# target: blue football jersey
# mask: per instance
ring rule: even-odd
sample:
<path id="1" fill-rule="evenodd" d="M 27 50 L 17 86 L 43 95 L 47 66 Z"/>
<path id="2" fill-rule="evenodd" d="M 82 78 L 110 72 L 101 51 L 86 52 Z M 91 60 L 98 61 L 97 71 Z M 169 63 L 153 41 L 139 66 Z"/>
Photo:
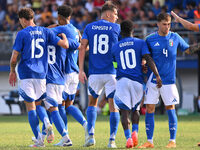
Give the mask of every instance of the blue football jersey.
<path id="1" fill-rule="evenodd" d="M 78 57 L 78 52 L 77 48 L 79 47 L 73 48 L 75 47 L 71 47 L 65 52 L 67 53 L 66 56 L 67 54 L 65 65 L 65 72 L 66 74 L 74 72 L 79 72 L 79 68 L 77 63 Z M 77 41 L 77 42 L 79 41 L 79 37 L 78 30 L 71 24 L 66 24 L 68 25 L 64 25 L 53 28 L 53 31 L 57 34 L 62 33 L 66 33 L 64 34 L 68 37 L 66 38 L 70 38 Z"/>
<path id="2" fill-rule="evenodd" d="M 36 26 L 29 26 L 19 31 L 16 37 L 15 42 L 13 46 L 13 50 L 15 50 L 21 53 L 21 58 L 18 66 L 18 70 L 19 78 L 22 79 L 26 79 L 30 78 L 37 79 L 45 79 L 46 77 L 48 67 L 47 56 L 47 44 L 50 42 L 56 45 L 60 39 L 59 37 L 58 37 L 51 31 L 48 28 Z"/>
<path id="3" fill-rule="evenodd" d="M 48 47 L 48 61 L 49 65 L 48 66 L 47 83 L 51 83 L 60 85 L 64 85 L 65 79 L 64 80 L 64 75 L 66 67 L 66 61 L 68 58 L 67 54 L 70 52 L 67 52 L 72 50 L 70 49 L 76 49 L 78 48 L 80 43 L 76 40 L 75 40 L 68 38 L 69 45 L 69 49 L 65 49 L 59 46 L 55 45 L 54 45 L 50 43 Z M 52 28 L 50 29 L 57 34 L 60 30 L 59 25 L 58 27 Z M 63 33 L 67 34 L 64 29 L 59 33 Z"/>
<path id="4" fill-rule="evenodd" d="M 112 54 L 114 58 L 118 65 L 117 66 L 117 77 L 116 75 L 117 80 L 123 77 L 129 78 L 130 79 L 141 83 L 142 85 L 143 83 L 143 76 L 141 63 L 142 59 L 142 56 L 146 54 L 150 54 L 149 50 L 145 41 L 140 39 L 131 37 L 128 37 L 123 39 L 113 46 L 112 50 Z"/>
<path id="5" fill-rule="evenodd" d="M 173 32 L 169 32 L 167 36 L 161 36 L 156 32 L 155 32 L 146 37 L 146 41 L 152 56 L 153 60 L 154 60 L 161 78 L 163 84 L 173 84 L 175 83 L 176 63 L 177 50 L 178 48 L 182 51 L 184 51 L 189 48 L 189 46 L 178 34 Z M 156 83 L 156 79 L 155 74 L 152 79 L 152 83 Z"/>
<path id="6" fill-rule="evenodd" d="M 82 39 L 87 39 L 89 42 L 89 74 L 115 74 L 116 72 L 113 65 L 112 60 L 112 58 L 111 49 L 114 44 L 118 42 L 120 34 L 120 28 L 119 24 L 113 23 L 107 21 L 102 19 L 103 20 L 96 21 L 87 25 L 85 29 L 83 34 Z"/>

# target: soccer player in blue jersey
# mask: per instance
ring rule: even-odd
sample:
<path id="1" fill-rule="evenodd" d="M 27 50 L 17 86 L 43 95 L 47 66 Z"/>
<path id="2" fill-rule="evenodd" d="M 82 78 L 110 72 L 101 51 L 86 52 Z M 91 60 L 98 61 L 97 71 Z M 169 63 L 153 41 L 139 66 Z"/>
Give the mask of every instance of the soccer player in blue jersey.
<path id="1" fill-rule="evenodd" d="M 86 141 L 85 146 L 90 146 L 95 144 L 94 132 L 97 115 L 97 107 L 98 97 L 105 86 L 105 93 L 109 103 L 110 115 L 110 137 L 108 147 L 115 148 L 116 146 L 115 141 L 115 137 L 117 132 L 119 120 L 120 118 L 118 110 L 114 108 L 114 104 L 113 99 L 115 88 L 116 82 L 115 78 L 116 74 L 116 71 L 113 66 L 112 60 L 111 49 L 114 44 L 118 41 L 120 33 L 120 26 L 114 22 L 118 19 L 117 12 L 117 7 L 110 2 L 106 2 L 102 7 L 101 12 L 101 20 L 88 24 L 85 29 L 82 38 L 81 43 L 81 47 L 79 53 L 79 79 L 83 84 L 87 79 L 84 70 L 84 64 L 85 52 L 88 45 L 89 45 L 89 77 L 88 81 L 89 91 L 89 105 L 87 109 L 87 115 L 88 127 L 87 125 L 89 136 Z"/>
<path id="2" fill-rule="evenodd" d="M 63 67 L 65 67 L 61 70 L 64 71 L 65 85 L 63 93 L 63 100 L 64 98 L 63 104 L 59 104 L 59 110 L 62 117 L 65 123 L 67 129 L 67 119 L 66 112 L 72 115 L 84 128 L 86 133 L 87 133 L 87 122 L 85 118 L 82 113 L 77 107 L 73 106 L 73 103 L 77 89 L 79 81 L 78 76 L 79 69 L 77 64 L 78 54 L 78 49 L 76 48 L 70 48 L 65 52 L 66 58 L 65 63 Z M 66 5 L 65 5 L 58 7 L 58 20 L 59 26 L 53 28 L 54 33 L 58 34 L 63 32 L 66 34 L 67 38 L 73 39 L 77 41 L 80 41 L 80 34 L 78 30 L 71 24 L 70 25 L 70 20 L 72 13 L 73 12 L 71 7 Z"/>
<path id="3" fill-rule="evenodd" d="M 178 22 L 182 24 L 186 29 L 196 31 L 200 31 L 200 24 L 195 24 L 188 21 L 180 17 L 175 13 L 172 11 L 171 10 L 171 15 L 175 18 L 176 22 Z M 196 51 L 199 51 L 200 49 L 200 43 L 197 43 L 197 46 L 196 44 L 192 46 L 195 48 L 191 49 L 193 48 L 189 49 L 189 51 L 187 52 L 192 53 Z M 200 146 L 200 142 L 196 145 Z M 200 100 L 200 96 L 199 94 L 199 98 Z"/>
<path id="4" fill-rule="evenodd" d="M 47 109 L 51 112 L 51 117 L 58 131 L 62 137 L 61 141 L 58 143 L 54 145 L 59 146 L 72 146 L 72 143 L 70 139 L 68 134 L 68 130 L 65 128 L 65 124 L 58 110 L 58 104 L 62 104 L 62 99 L 63 101 L 62 95 L 64 88 L 65 81 L 64 77 L 64 73 L 66 56 L 67 51 L 71 49 L 76 49 L 78 48 L 80 43 L 76 40 L 74 41 L 69 38 L 68 39 L 69 47 L 67 50 L 59 46 L 55 45 L 48 45 L 48 71 L 46 79 L 47 81 L 46 94 L 47 96 L 45 101 L 45 105 Z M 57 36 L 57 27 L 51 29 Z M 64 29 L 66 29 L 64 27 L 62 31 L 65 35 L 66 34 Z"/>
<path id="5" fill-rule="evenodd" d="M 140 102 L 141 102 L 143 95 L 143 80 L 142 67 L 141 63 L 143 58 L 145 58 L 147 63 L 150 67 L 156 76 L 157 88 L 159 88 L 163 85 L 159 75 L 155 64 L 152 58 L 151 58 L 149 50 L 145 41 L 137 38 L 133 38 L 133 22 L 129 20 L 126 20 L 121 23 L 121 34 L 123 39 L 116 44 L 112 47 L 112 54 L 114 58 L 118 65 L 117 68 L 117 73 L 116 80 L 117 78 L 116 91 L 114 97 L 114 99 L 116 106 L 120 111 L 121 115 L 121 121 L 124 131 L 125 136 L 127 140 L 126 147 L 129 148 L 135 147 L 138 143 L 133 135 L 133 132 L 136 132 L 134 128 L 139 125 L 135 123 L 135 119 L 139 119 L 135 113 L 139 113 Z M 131 113 L 132 131 L 132 136 L 130 129 L 130 123 L 129 116 Z"/>
<path id="6" fill-rule="evenodd" d="M 114 59 L 117 63 L 117 80 L 116 91 L 114 96 L 114 100 L 117 108 L 120 110 L 121 116 L 121 121 L 124 131 L 125 136 L 127 140 L 126 145 L 127 148 L 131 148 L 137 146 L 138 142 L 133 135 L 133 132 L 137 132 L 133 129 L 139 124 L 135 124 L 135 119 L 138 118 L 135 112 L 138 114 L 140 103 L 142 99 L 143 95 L 143 85 L 144 81 L 143 80 L 142 67 L 141 63 L 143 58 L 145 58 L 147 63 L 150 67 L 156 76 L 157 88 L 159 88 L 163 85 L 159 75 L 155 64 L 152 58 L 151 58 L 149 50 L 145 41 L 137 38 L 133 38 L 133 22 L 129 20 L 126 20 L 121 23 L 121 34 L 123 39 L 116 44 L 112 48 L 112 54 Z M 130 123 L 129 116 L 131 113 L 132 131 L 132 136 L 130 129 Z"/>
<path id="7" fill-rule="evenodd" d="M 146 126 L 147 142 L 140 146 L 139 148 L 153 148 L 154 146 L 153 142 L 154 122 L 154 118 L 155 106 L 159 100 L 159 96 L 161 95 L 163 101 L 168 115 L 169 126 L 170 138 L 169 142 L 166 147 L 168 148 L 172 148 L 176 147 L 176 143 L 177 123 L 177 118 L 175 110 L 175 104 L 179 104 L 179 97 L 177 88 L 175 84 L 176 61 L 177 49 L 178 47 L 182 51 L 188 50 L 189 46 L 178 34 L 170 31 L 171 20 L 171 16 L 167 13 L 160 13 L 157 17 L 157 21 L 158 31 L 153 33 L 146 37 L 146 41 L 150 51 L 153 59 L 158 69 L 158 71 L 162 80 L 162 86 L 159 90 L 156 86 L 156 79 L 154 74 L 152 73 L 149 78 L 146 87 L 144 104 L 146 104 L 147 112 L 146 111 L 145 122 Z"/>
<path id="8" fill-rule="evenodd" d="M 32 147 L 44 147 L 44 142 L 41 136 L 39 126 L 39 121 L 37 117 L 35 101 L 39 101 L 38 104 L 45 97 L 46 87 L 46 77 L 48 65 L 47 58 L 47 44 L 50 42 L 66 48 L 68 47 L 68 42 L 65 35 L 61 33 L 63 40 L 62 40 L 53 33 L 48 29 L 43 27 L 36 26 L 33 21 L 34 17 L 34 13 L 32 9 L 28 8 L 22 8 L 18 13 L 20 23 L 24 29 L 18 32 L 16 37 L 10 62 L 10 67 L 9 82 L 11 86 L 15 86 L 17 80 L 17 76 L 15 71 L 17 60 L 18 55 L 21 54 L 20 62 L 18 66 L 18 72 L 20 80 L 19 91 L 20 96 L 25 100 L 26 107 L 28 112 L 29 123 L 36 138 L 35 143 Z M 39 116 L 45 125 L 47 129 L 47 139 L 49 143 L 53 140 L 52 127 L 49 121 L 45 110 L 41 108 L 40 116 Z"/>

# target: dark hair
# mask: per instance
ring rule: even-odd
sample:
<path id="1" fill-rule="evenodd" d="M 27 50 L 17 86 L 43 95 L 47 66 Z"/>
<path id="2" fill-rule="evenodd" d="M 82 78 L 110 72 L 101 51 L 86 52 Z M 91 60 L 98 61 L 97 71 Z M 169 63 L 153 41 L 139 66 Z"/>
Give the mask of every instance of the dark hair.
<path id="1" fill-rule="evenodd" d="M 117 11 L 117 6 L 112 3 L 111 1 L 107 1 L 102 7 L 101 12 L 102 13 L 109 10 L 112 11 L 114 11 L 116 9 Z"/>
<path id="2" fill-rule="evenodd" d="M 172 17 L 171 16 L 169 13 L 159 13 L 157 17 L 157 21 L 160 22 L 163 20 L 167 20 Z"/>
<path id="3" fill-rule="evenodd" d="M 18 13 L 18 17 L 21 18 L 25 18 L 26 20 L 30 20 L 34 18 L 34 12 L 31 8 L 23 7 L 25 8 L 21 8 Z"/>
<path id="4" fill-rule="evenodd" d="M 121 35 L 126 37 L 131 35 L 132 31 L 133 33 L 133 27 L 134 29 L 133 25 L 133 21 L 129 20 L 126 20 L 122 21 L 120 25 L 121 29 Z"/>
<path id="5" fill-rule="evenodd" d="M 73 11 L 71 7 L 66 5 L 61 5 L 63 6 L 59 6 L 58 9 L 58 15 L 60 15 L 66 18 L 72 15 Z"/>

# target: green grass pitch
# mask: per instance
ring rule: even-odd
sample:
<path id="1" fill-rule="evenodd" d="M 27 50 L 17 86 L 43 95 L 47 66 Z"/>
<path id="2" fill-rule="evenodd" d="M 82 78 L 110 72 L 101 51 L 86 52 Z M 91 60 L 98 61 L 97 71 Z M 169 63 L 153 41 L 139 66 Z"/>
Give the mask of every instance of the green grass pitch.
<path id="1" fill-rule="evenodd" d="M 28 116 L 0 116 L 0 149 L 11 150 L 21 150 L 36 149 L 34 148 L 29 148 L 28 145 L 34 144 L 31 140 L 32 135 L 31 129 L 28 123 Z M 107 146 L 109 138 L 109 116 L 98 116 L 96 124 L 95 136 L 96 140 L 96 145 L 92 147 L 87 148 L 81 147 L 84 143 L 84 131 L 83 127 L 72 118 L 73 117 L 68 116 L 68 128 L 70 137 L 73 143 L 73 147 L 68 147 L 62 148 L 53 146 L 54 143 L 57 143 L 61 137 L 54 126 L 55 140 L 52 144 L 48 144 L 45 140 L 45 147 L 39 149 L 48 149 L 52 150 L 67 149 L 103 149 L 101 150 L 107 149 Z M 176 149 L 183 150 L 200 149 L 197 145 L 198 142 L 200 142 L 200 115 L 190 115 L 188 116 L 179 116 L 178 119 L 177 145 Z M 154 140 L 155 150 L 165 149 L 169 139 L 168 119 L 166 115 L 156 115 L 155 119 L 155 123 Z M 126 149 L 125 146 L 126 142 L 122 127 L 120 122 L 118 132 L 116 138 L 116 143 L 119 149 Z M 141 116 L 139 128 L 139 145 L 143 144 L 146 140 L 145 125 L 144 120 L 144 116 Z"/>

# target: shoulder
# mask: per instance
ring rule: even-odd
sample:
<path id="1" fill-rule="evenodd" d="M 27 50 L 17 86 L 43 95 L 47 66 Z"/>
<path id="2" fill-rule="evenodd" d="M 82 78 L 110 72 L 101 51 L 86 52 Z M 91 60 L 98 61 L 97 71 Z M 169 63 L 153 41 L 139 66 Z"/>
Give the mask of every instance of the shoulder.
<path id="1" fill-rule="evenodd" d="M 149 40 L 155 38 L 156 34 L 156 32 L 154 32 L 145 37 L 145 40 Z"/>

